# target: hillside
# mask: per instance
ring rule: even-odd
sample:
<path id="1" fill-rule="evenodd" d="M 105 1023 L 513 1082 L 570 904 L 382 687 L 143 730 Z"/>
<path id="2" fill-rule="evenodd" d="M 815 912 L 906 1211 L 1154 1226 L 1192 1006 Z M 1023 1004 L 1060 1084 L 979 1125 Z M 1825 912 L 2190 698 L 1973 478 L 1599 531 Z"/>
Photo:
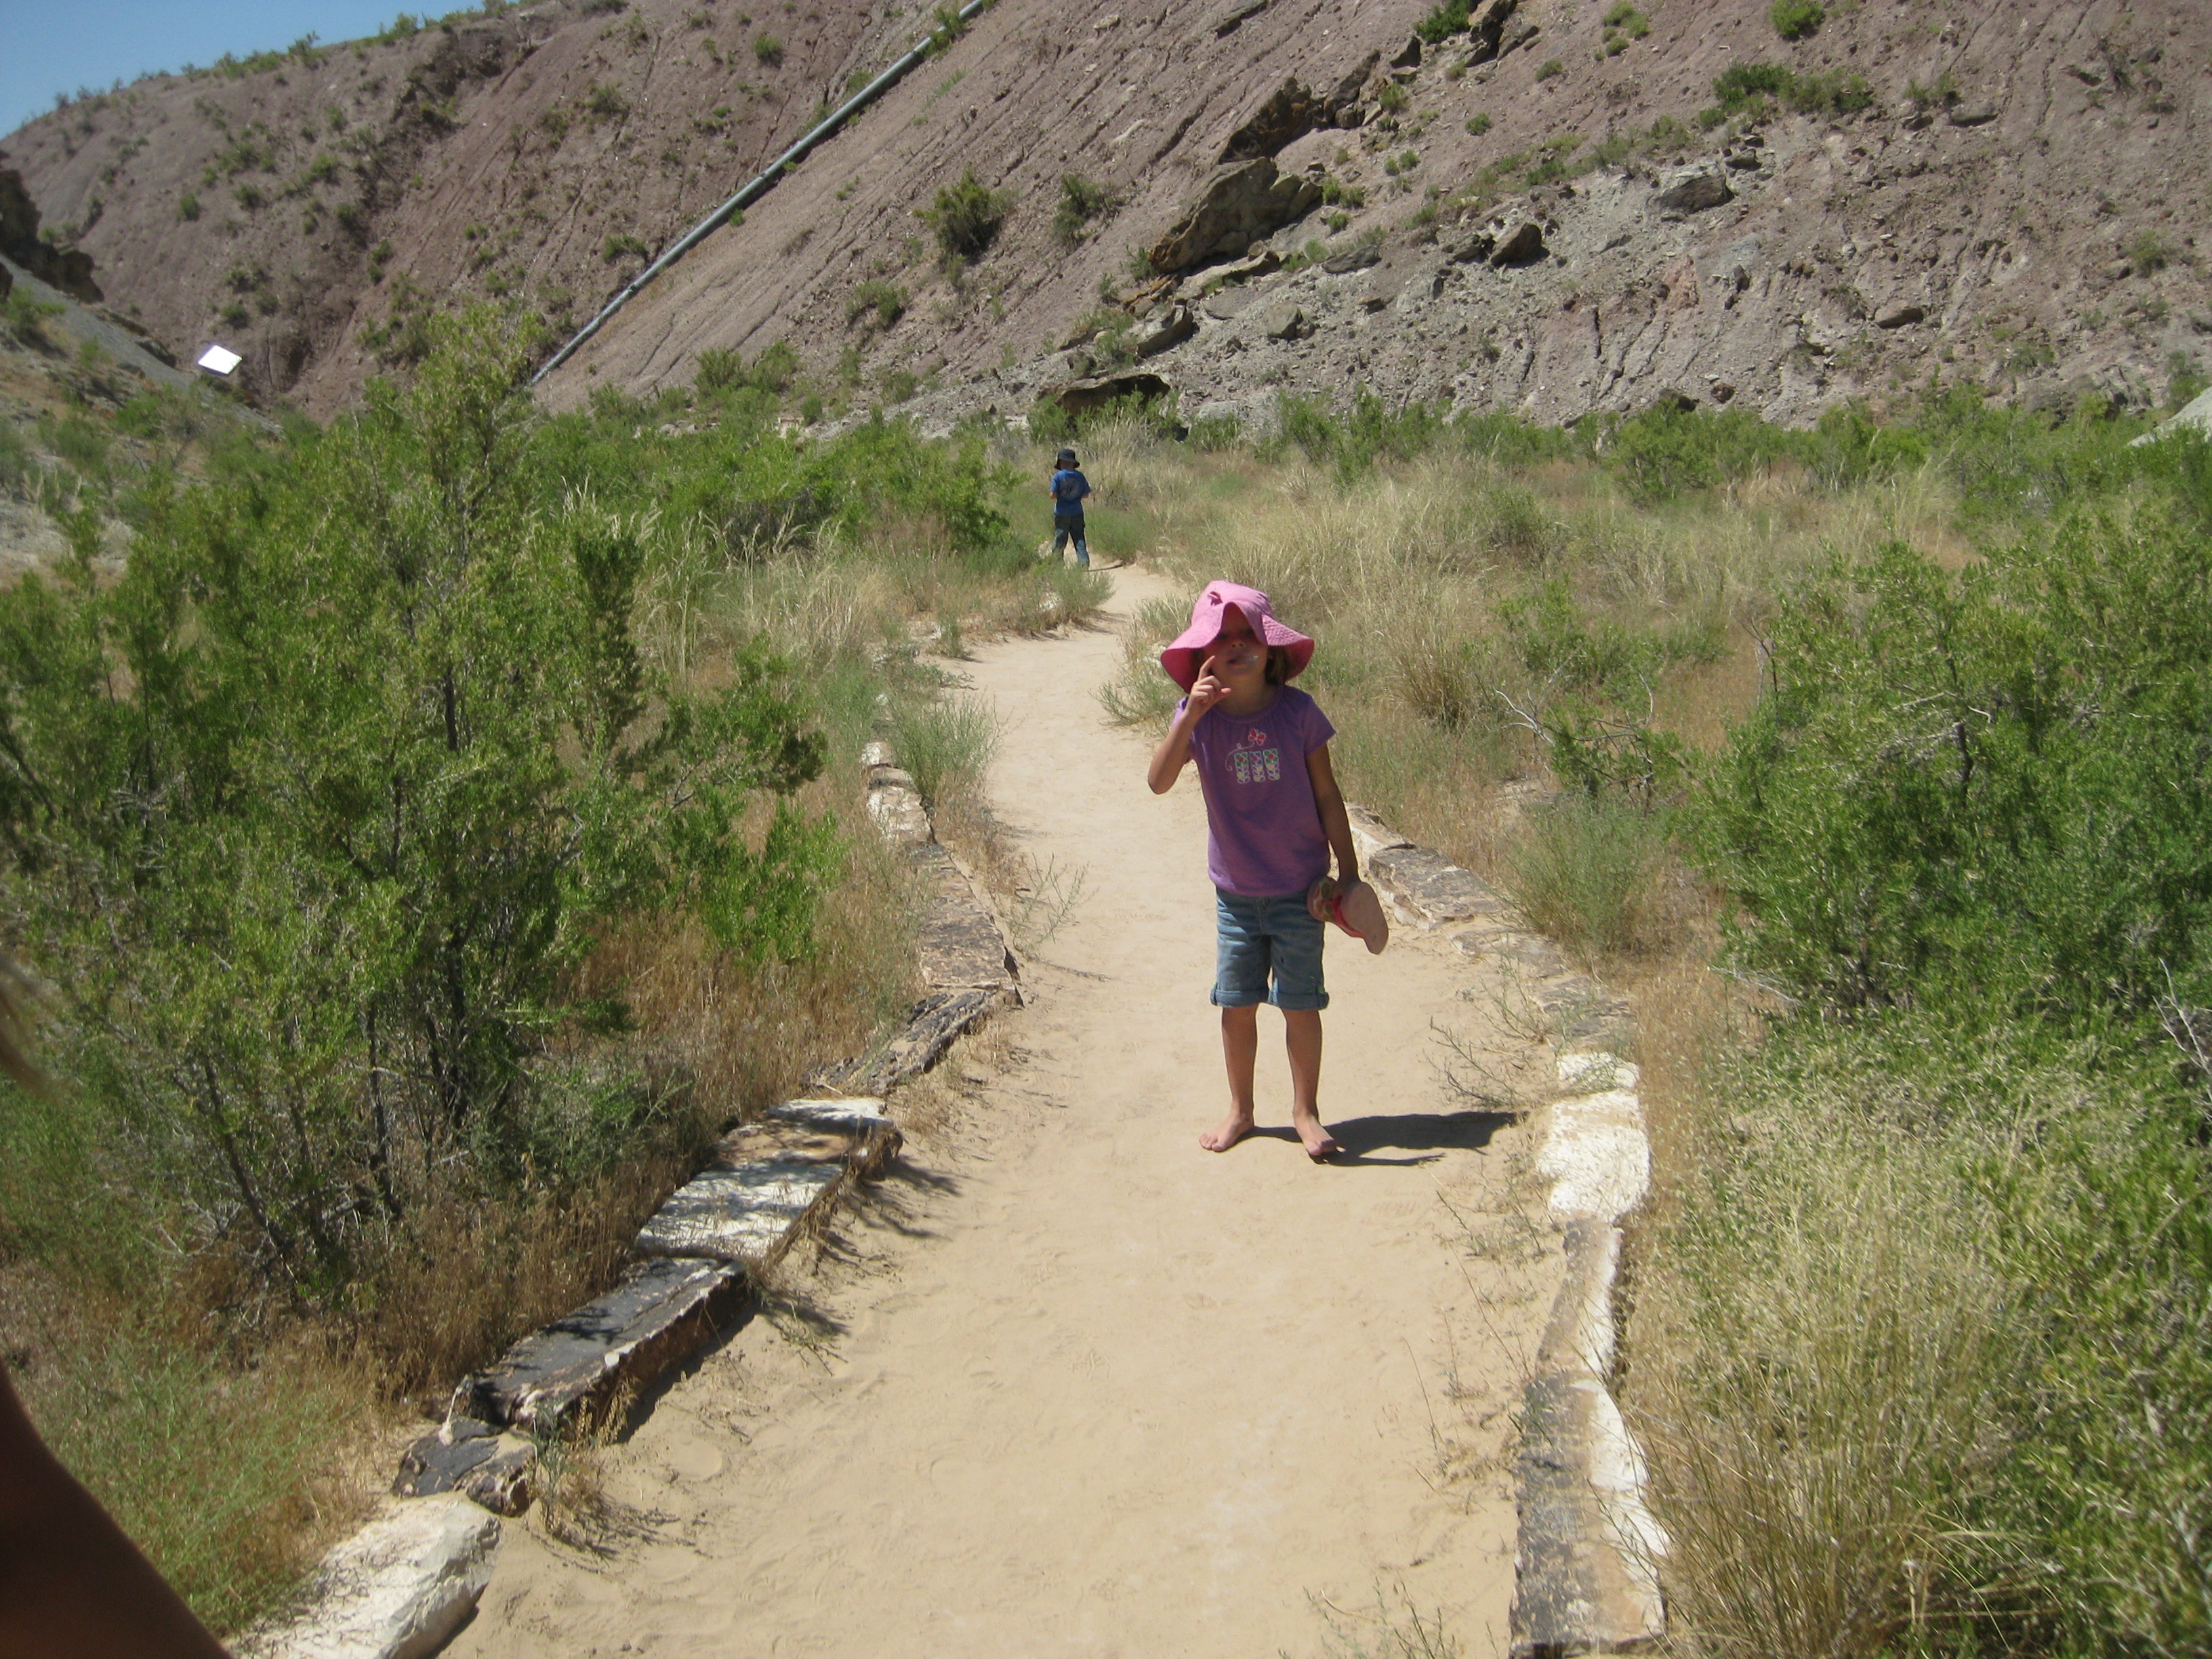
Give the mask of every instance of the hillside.
<path id="1" fill-rule="evenodd" d="M 643 394 L 692 379 L 702 352 L 787 343 L 830 406 L 905 401 L 933 421 L 984 406 L 1018 413 L 1046 386 L 1135 358 L 1184 393 L 1183 411 L 1260 413 L 1279 392 L 1434 398 L 1557 421 L 1669 396 L 1802 422 L 1836 399 L 1966 382 L 2059 411 L 2091 397 L 2142 406 L 2193 384 L 2211 344 L 2212 306 L 2196 228 L 2205 221 L 2212 17 L 2182 3 L 1835 5 L 1805 39 L 1783 40 L 1764 1 L 1478 0 L 1469 28 L 1408 51 L 1425 0 L 1240 0 L 1071 13 L 1044 0 L 1005 0 L 630 307 L 544 386 L 557 407 L 605 383 Z M 565 330 L 798 133 L 821 104 L 924 33 L 927 14 L 835 0 L 811 9 L 599 1 L 504 10 L 331 52 L 308 46 L 256 68 L 155 78 L 32 122 L 3 146 L 64 240 L 93 255 L 109 297 L 182 350 L 218 336 L 246 352 L 257 388 L 325 412 L 418 343 L 421 310 L 469 294 L 522 295 Z M 1164 282 L 1139 267 L 1207 186 L 1251 195 L 1254 177 L 1218 180 L 1218 163 L 1272 157 L 1292 222 L 1243 217 Z M 973 258 L 945 259 L 915 212 L 968 173 L 1005 208 Z M 1263 232 L 1269 252 L 1224 271 L 1243 234 Z M 1087 186 L 1088 220 L 1061 212 L 1068 176 Z"/>

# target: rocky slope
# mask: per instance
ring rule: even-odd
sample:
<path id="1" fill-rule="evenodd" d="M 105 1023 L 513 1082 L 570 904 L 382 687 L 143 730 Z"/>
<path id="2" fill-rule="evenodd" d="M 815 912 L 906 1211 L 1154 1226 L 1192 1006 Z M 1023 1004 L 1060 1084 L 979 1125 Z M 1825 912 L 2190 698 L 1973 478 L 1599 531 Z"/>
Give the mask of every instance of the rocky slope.
<path id="1" fill-rule="evenodd" d="M 1668 396 L 1804 421 L 1836 399 L 1961 382 L 2061 408 L 2088 397 L 2156 402 L 2212 356 L 2212 293 L 2203 262 L 2212 94 L 2212 13 L 2190 3 L 1969 0 L 1945 8 L 1837 0 L 1809 37 L 1783 40 L 1765 0 L 1476 0 L 1469 28 L 1409 52 L 1429 0 L 1005 1 L 645 294 L 544 386 L 556 405 L 606 383 L 643 393 L 690 379 L 704 350 L 789 343 L 823 387 L 909 405 L 933 421 L 987 405 L 1011 414 L 1085 370 L 1137 365 L 1182 392 L 1184 412 L 1263 412 L 1279 392 L 1438 398 L 1556 421 Z M 188 349 L 245 311 L 251 370 L 266 387 L 323 410 L 411 347 L 421 307 L 465 292 L 518 292 L 573 321 L 803 127 L 817 102 L 911 43 L 929 23 L 921 11 L 825 0 L 806 13 L 653 0 L 616 9 L 537 6 L 230 77 L 161 78 L 36 121 L 4 143 L 39 200 L 95 258 L 109 297 Z M 1009 205 L 975 258 L 945 263 L 915 211 L 968 171 Z M 1070 174 L 1108 204 L 1086 222 L 1054 223 Z M 783 59 L 769 66 L 749 43 L 771 28 Z M 1133 250 L 1181 268 L 1140 280 Z"/>

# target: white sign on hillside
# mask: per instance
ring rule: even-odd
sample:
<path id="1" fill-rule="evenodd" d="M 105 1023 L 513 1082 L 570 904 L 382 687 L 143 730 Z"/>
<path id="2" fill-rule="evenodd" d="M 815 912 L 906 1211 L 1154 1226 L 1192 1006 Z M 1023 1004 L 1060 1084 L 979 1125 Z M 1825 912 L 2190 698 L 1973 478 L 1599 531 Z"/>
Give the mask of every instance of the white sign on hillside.
<path id="1" fill-rule="evenodd" d="M 198 366 L 220 375 L 228 376 L 243 361 L 240 356 L 219 344 L 211 344 L 197 361 Z"/>

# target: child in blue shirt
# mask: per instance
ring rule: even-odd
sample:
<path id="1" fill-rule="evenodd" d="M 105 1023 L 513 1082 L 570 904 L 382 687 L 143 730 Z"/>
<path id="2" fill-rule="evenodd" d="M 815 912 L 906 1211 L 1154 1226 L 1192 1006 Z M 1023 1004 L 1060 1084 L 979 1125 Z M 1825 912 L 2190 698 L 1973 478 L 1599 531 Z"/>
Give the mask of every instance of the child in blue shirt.
<path id="1" fill-rule="evenodd" d="M 1085 477 L 1078 468 L 1077 454 L 1071 447 L 1060 449 L 1048 489 L 1054 504 L 1054 532 L 1052 550 L 1054 559 L 1060 557 L 1068 541 L 1073 540 L 1079 567 L 1089 568 L 1083 501 L 1093 493 Z"/>

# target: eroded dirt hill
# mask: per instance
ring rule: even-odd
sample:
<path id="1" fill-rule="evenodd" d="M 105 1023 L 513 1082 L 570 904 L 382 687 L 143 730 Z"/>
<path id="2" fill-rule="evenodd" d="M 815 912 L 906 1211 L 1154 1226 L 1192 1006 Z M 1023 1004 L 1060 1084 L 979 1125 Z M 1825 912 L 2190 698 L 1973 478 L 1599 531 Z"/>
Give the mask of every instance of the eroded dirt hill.
<path id="1" fill-rule="evenodd" d="M 556 404 L 606 383 L 643 393 L 692 378 L 702 350 L 790 343 L 817 380 L 866 401 L 904 399 L 933 420 L 987 405 L 1017 413 L 1049 386 L 1132 359 L 1183 392 L 1183 410 L 1261 412 L 1279 390 L 1432 398 L 1557 420 L 1669 395 L 1804 421 L 1832 400 L 1963 381 L 2063 409 L 2087 396 L 2154 402 L 2212 355 L 2212 292 L 2203 263 L 2212 13 L 2191 3 L 1833 3 L 1809 36 L 1782 40 L 1765 0 L 1476 0 L 1472 26 L 1406 59 L 1429 0 L 1004 1 L 652 289 L 545 384 Z M 930 23 L 923 11 L 827 0 L 807 10 L 641 0 L 626 8 L 543 5 L 229 77 L 160 77 L 41 118 L 5 141 L 41 204 L 96 261 L 107 295 L 188 349 L 242 314 L 252 372 L 314 410 L 341 403 L 378 362 L 405 356 L 422 307 L 468 292 L 519 293 L 573 323 L 803 128 L 820 104 L 912 43 Z M 1132 251 L 1193 252 L 1170 234 L 1228 161 L 1271 160 L 1298 216 L 1246 260 L 1237 228 L 1165 279 L 1140 278 Z M 1011 205 L 975 260 L 946 266 L 915 211 L 968 171 Z M 1071 174 L 1110 203 L 1079 228 L 1054 226 Z"/>

